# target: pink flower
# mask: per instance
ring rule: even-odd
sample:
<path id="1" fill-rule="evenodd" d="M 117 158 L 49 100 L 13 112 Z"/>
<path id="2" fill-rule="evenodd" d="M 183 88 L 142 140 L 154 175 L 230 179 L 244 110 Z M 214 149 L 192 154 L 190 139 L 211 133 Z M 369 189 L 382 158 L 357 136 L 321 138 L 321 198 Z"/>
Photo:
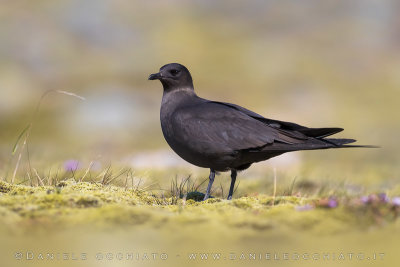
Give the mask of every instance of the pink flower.
<path id="1" fill-rule="evenodd" d="M 330 198 L 328 202 L 328 205 L 326 205 L 330 208 L 336 208 L 338 205 L 338 201 L 336 199 L 332 198 Z"/>
<path id="2" fill-rule="evenodd" d="M 79 161 L 77 160 L 68 160 L 64 162 L 64 170 L 67 171 L 75 171 L 79 168 L 80 168 L 81 165 Z"/>
<path id="3" fill-rule="evenodd" d="M 393 202 L 391 203 L 395 206 L 400 206 L 400 197 L 394 197 L 391 202 Z"/>

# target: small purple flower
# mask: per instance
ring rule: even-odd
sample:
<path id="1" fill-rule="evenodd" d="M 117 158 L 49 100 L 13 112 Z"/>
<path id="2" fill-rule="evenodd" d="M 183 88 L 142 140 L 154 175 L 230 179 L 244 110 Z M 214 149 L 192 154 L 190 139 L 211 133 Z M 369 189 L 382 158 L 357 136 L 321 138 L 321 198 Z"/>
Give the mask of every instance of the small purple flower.
<path id="1" fill-rule="evenodd" d="M 394 197 L 392 200 L 392 204 L 395 206 L 400 206 L 400 197 Z"/>
<path id="2" fill-rule="evenodd" d="M 67 171 L 76 171 L 79 167 L 80 169 L 80 165 L 81 165 L 79 161 L 77 160 L 68 160 L 64 162 L 64 170 Z"/>
<path id="3" fill-rule="evenodd" d="M 336 208 L 338 205 L 338 201 L 336 199 L 332 198 L 330 198 L 328 202 L 328 205 L 326 205 L 330 208 Z"/>
<path id="4" fill-rule="evenodd" d="M 314 206 L 313 206 L 309 204 L 305 204 L 307 205 L 300 206 L 296 206 L 295 209 L 297 211 L 306 211 L 314 209 Z"/>
<path id="5" fill-rule="evenodd" d="M 380 201 L 386 203 L 390 202 L 389 201 L 389 197 L 384 193 L 380 193 L 378 196 Z"/>
<path id="6" fill-rule="evenodd" d="M 362 196 L 360 199 L 360 200 L 363 204 L 367 204 L 369 201 L 369 197 L 367 196 Z"/>

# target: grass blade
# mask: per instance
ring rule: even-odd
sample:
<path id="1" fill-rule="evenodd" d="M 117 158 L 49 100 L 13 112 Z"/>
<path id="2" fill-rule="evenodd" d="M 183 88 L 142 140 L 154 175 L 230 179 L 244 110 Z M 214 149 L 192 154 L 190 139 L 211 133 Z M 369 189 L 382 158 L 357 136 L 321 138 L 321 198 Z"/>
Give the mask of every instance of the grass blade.
<path id="1" fill-rule="evenodd" d="M 86 100 L 85 98 L 74 93 L 66 91 L 60 90 L 55 90 L 55 92 L 62 94 L 63 94 L 75 97 L 84 101 L 85 100 Z"/>
<path id="2" fill-rule="evenodd" d="M 31 124 L 28 124 L 23 130 L 18 137 L 13 147 L 12 151 L 12 155 L 14 155 L 18 148 L 20 140 L 21 140 L 24 135 L 28 130 L 31 126 Z"/>

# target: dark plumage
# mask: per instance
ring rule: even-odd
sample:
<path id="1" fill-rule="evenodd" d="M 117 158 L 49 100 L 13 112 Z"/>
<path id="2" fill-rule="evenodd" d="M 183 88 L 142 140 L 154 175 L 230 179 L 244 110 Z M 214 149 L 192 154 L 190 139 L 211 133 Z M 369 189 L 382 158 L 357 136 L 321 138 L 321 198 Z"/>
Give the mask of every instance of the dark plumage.
<path id="1" fill-rule="evenodd" d="M 160 115 L 162 131 L 167 142 L 174 151 L 185 160 L 199 167 L 210 168 L 209 185 L 204 199 L 208 199 L 216 171 L 231 171 L 232 180 L 228 198 L 231 199 L 238 170 L 248 169 L 252 163 L 263 161 L 287 152 L 302 150 L 308 150 L 349 147 L 359 147 L 346 144 L 356 141 L 352 139 L 343 139 L 325 138 L 343 130 L 342 128 L 309 128 L 293 123 L 269 119 L 242 107 L 233 104 L 208 100 L 198 97 L 194 91 L 192 78 L 187 68 L 181 64 L 173 63 L 161 67 L 160 72 L 149 76 L 149 80 L 159 79 L 164 87 Z"/>

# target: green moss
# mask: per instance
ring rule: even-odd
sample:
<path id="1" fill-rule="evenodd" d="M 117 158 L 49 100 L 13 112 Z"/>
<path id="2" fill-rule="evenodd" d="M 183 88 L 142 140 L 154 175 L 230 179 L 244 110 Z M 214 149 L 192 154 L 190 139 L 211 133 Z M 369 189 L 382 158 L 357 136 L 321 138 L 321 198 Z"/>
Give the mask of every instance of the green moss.
<path id="1" fill-rule="evenodd" d="M 0 193 L 7 193 L 11 191 L 12 187 L 12 185 L 2 181 L 0 181 Z"/>
<path id="2" fill-rule="evenodd" d="M 203 201 L 205 194 L 197 191 L 195 191 L 187 193 L 186 198 L 187 200 L 202 201 Z"/>
<path id="3" fill-rule="evenodd" d="M 267 197 L 261 202 L 265 205 L 272 206 L 272 205 L 285 204 L 290 204 L 299 205 L 304 204 L 304 198 L 302 198 L 294 196 L 279 196 L 274 198 L 272 197 Z"/>
<path id="4" fill-rule="evenodd" d="M 250 209 L 252 206 L 252 204 L 249 198 L 242 198 L 240 199 L 236 199 L 232 200 L 231 204 L 236 207 L 240 208 L 241 209 Z"/>
<path id="5" fill-rule="evenodd" d="M 101 205 L 101 201 L 96 197 L 92 196 L 81 196 L 76 200 L 76 204 L 79 206 L 84 207 L 96 207 Z"/>
<path id="6" fill-rule="evenodd" d="M 195 205 L 196 203 L 196 201 L 192 199 L 188 199 L 186 202 L 186 205 Z"/>
<path id="7" fill-rule="evenodd" d="M 150 227 L 160 227 L 168 231 L 173 231 L 177 228 L 181 230 L 187 225 L 192 224 L 206 228 L 211 227 L 219 231 L 233 229 L 249 233 L 276 231 L 303 231 L 317 233 L 336 233 L 345 229 L 358 229 L 362 230 L 373 225 L 381 225 L 383 221 L 388 222 L 396 221 L 399 211 L 389 203 L 379 202 L 363 205 L 355 198 L 344 198 L 339 200 L 340 204 L 338 208 L 319 207 L 320 200 L 316 197 L 310 198 L 291 196 L 278 196 L 274 198 L 270 196 L 262 195 L 238 198 L 231 201 L 215 198 L 211 198 L 205 201 L 197 201 L 204 196 L 196 191 L 188 194 L 186 199 L 164 198 L 158 197 L 148 192 L 109 185 L 103 185 L 99 183 L 77 182 L 73 180 L 66 180 L 54 187 L 45 186 L 37 187 L 9 184 L 1 181 L 0 214 L 0 222 L 5 228 L 26 231 L 31 230 L 32 226 L 55 228 L 75 225 L 108 228 L 118 225 L 129 227 L 145 226 Z M 298 209 L 305 205 L 309 205 L 307 209 Z"/>

